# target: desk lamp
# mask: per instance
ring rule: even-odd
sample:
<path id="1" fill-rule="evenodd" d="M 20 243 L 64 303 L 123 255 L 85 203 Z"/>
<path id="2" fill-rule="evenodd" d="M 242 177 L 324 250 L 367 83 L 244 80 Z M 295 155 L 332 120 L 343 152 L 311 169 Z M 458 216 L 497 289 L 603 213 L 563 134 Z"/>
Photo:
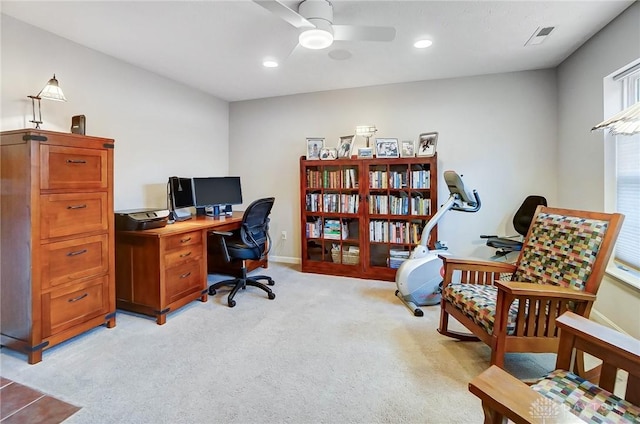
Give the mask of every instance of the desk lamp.
<path id="1" fill-rule="evenodd" d="M 366 138 L 366 147 L 370 147 L 369 142 L 370 137 L 374 135 L 377 130 L 377 128 L 373 125 L 367 125 L 363 126 L 357 126 L 356 129 L 356 135 L 358 135 Z"/>
<path id="2" fill-rule="evenodd" d="M 58 84 L 58 81 L 54 74 L 52 79 L 50 79 L 44 88 L 35 96 L 28 96 L 32 102 L 32 108 L 33 118 L 30 122 L 34 123 L 36 129 L 40 129 L 40 124 L 43 124 L 41 112 L 41 98 L 57 101 L 66 102 L 66 99 Z M 36 116 L 36 100 L 38 105 Z"/>

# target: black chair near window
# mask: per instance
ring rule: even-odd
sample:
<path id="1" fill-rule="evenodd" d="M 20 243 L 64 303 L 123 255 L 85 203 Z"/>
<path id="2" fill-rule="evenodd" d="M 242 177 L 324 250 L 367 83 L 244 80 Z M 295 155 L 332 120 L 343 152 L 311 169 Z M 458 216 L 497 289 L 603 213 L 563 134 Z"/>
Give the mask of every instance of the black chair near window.
<path id="1" fill-rule="evenodd" d="M 275 198 L 271 197 L 256 200 L 248 206 L 244 213 L 240 230 L 235 232 L 226 232 L 212 231 L 211 234 L 218 238 L 224 258 L 227 262 L 242 261 L 241 277 L 217 282 L 210 286 L 208 290 L 209 295 L 215 295 L 217 290 L 224 286 L 231 286 L 232 289 L 228 297 L 228 307 L 236 306 L 235 296 L 240 289 L 244 289 L 248 286 L 258 287 L 267 293 L 269 299 L 275 299 L 275 294 L 267 285 L 274 285 L 275 281 L 271 277 L 263 275 L 247 276 L 246 260 L 261 260 L 267 255 L 271 244 L 269 233 L 269 217 Z M 265 285 L 257 280 L 267 280 Z"/>
<path id="2" fill-rule="evenodd" d="M 528 195 L 514 215 L 513 220 L 514 229 L 518 232 L 518 235 L 512 236 L 501 237 L 497 235 L 481 235 L 480 238 L 487 239 L 486 245 L 493 248 L 497 249 L 495 254 L 494 259 L 507 256 L 510 252 L 518 252 L 522 250 L 523 242 L 522 242 L 528 231 L 535 214 L 536 208 L 540 205 L 547 206 L 547 201 L 545 197 L 537 195 Z"/>

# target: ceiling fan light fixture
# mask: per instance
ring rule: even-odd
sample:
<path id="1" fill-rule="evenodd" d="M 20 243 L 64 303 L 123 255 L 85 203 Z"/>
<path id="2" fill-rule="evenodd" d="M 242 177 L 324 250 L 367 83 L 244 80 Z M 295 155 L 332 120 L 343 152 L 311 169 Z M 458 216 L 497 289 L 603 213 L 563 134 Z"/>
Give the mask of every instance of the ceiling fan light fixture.
<path id="1" fill-rule="evenodd" d="M 306 48 L 316 50 L 323 49 L 331 46 L 334 40 L 332 27 L 329 22 L 322 20 L 318 20 L 318 22 L 313 22 L 316 24 L 316 28 L 308 29 L 302 32 L 299 36 L 299 44 Z"/>

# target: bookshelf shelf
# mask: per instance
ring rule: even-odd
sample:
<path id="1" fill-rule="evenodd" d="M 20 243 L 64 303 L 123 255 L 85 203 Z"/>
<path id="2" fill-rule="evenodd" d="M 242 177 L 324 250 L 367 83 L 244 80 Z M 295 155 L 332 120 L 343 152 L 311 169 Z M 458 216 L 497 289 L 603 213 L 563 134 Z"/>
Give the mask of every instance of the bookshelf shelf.
<path id="1" fill-rule="evenodd" d="M 309 272 L 393 281 L 397 268 L 419 241 L 422 229 L 437 207 L 437 156 L 430 157 L 363 159 L 353 158 L 328 161 L 300 159 L 301 238 L 302 272 Z M 435 227 L 431 234 L 431 240 L 438 240 Z"/>

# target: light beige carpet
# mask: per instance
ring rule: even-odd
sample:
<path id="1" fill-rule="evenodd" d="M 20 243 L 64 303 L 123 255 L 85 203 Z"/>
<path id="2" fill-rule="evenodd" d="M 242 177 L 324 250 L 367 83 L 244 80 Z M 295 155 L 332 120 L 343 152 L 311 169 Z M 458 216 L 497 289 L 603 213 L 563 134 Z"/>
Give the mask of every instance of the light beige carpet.
<path id="1" fill-rule="evenodd" d="M 82 407 L 67 423 L 481 423 L 483 418 L 479 401 L 467 389 L 468 381 L 488 366 L 489 349 L 480 342 L 461 343 L 437 334 L 439 307 L 424 307 L 425 317 L 414 317 L 394 295 L 395 283 L 299 273 L 294 266 L 271 263 L 269 270 L 259 270 L 274 277 L 276 300 L 268 300 L 262 291 L 251 287 L 238 294 L 236 308 L 228 308 L 222 291 L 205 303 L 197 301 L 169 315 L 165 325 L 158 327 L 153 319 L 118 311 L 116 328 L 98 328 L 45 352 L 42 363 L 30 366 L 23 355 L 2 348 L 0 375 Z M 535 378 L 554 368 L 555 355 L 514 355 L 507 355 L 507 368 L 521 378 Z M 219 280 L 223 276 L 210 276 L 210 283 Z"/>

